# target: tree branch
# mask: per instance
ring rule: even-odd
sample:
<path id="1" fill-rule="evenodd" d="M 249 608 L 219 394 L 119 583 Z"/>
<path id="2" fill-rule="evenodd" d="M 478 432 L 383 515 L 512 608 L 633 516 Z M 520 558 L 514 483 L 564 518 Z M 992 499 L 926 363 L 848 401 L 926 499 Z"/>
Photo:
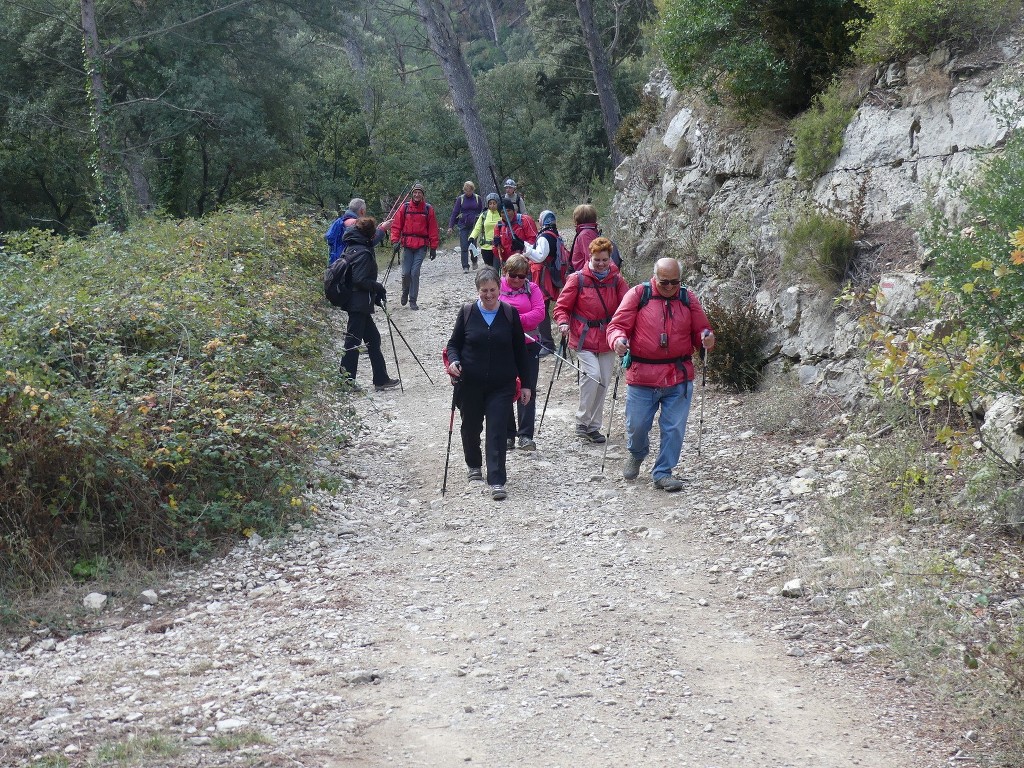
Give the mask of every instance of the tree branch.
<path id="1" fill-rule="evenodd" d="M 160 29 L 154 30 L 121 40 L 106 50 L 103 55 L 106 59 L 120 49 L 131 43 L 157 36 L 191 25 L 205 18 L 225 12 L 237 7 L 247 5 L 255 0 L 237 0 L 227 5 L 217 8 L 192 18 Z"/>

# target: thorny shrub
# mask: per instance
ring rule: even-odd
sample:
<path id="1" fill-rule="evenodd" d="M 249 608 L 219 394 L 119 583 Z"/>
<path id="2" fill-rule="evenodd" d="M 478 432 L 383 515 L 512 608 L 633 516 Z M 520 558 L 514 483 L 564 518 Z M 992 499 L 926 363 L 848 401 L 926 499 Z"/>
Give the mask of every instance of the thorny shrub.
<path id="1" fill-rule="evenodd" d="M 703 304 L 710 324 L 714 330 L 716 345 L 707 358 L 707 371 L 711 379 L 732 390 L 740 392 L 756 390 L 766 361 L 765 348 L 769 338 L 769 316 L 751 300 L 737 299 L 711 300 Z"/>
<path id="2" fill-rule="evenodd" d="M 209 549 L 218 539 L 250 529 L 266 529 L 303 507 L 306 453 L 324 421 L 313 396 L 325 366 L 326 313 L 317 291 L 322 260 L 320 228 L 309 221 L 238 209 L 197 221 L 146 220 L 123 234 L 98 230 L 87 239 L 60 240 L 38 232 L 10 236 L 0 254 L 0 359 L 0 542 L 1 580 L 12 583 L 80 566 L 110 555 L 130 555 L 147 561 Z"/>

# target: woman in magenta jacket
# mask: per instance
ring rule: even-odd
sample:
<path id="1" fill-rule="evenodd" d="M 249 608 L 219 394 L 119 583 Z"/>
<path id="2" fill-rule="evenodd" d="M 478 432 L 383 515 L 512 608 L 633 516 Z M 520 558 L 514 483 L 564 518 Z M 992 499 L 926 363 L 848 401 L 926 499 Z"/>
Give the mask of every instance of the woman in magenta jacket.
<path id="1" fill-rule="evenodd" d="M 603 420 L 603 405 L 612 374 L 614 355 L 606 339 L 606 327 L 628 290 L 628 284 L 611 260 L 612 243 L 608 238 L 598 237 L 590 242 L 590 258 L 581 271 L 574 272 L 568 277 L 556 303 L 554 317 L 563 337 L 568 333 L 570 342 L 577 351 L 581 369 L 586 375 L 581 377 L 579 405 L 576 415 L 576 435 L 589 442 L 602 443 L 607 439 L 599 430 Z"/>
<path id="2" fill-rule="evenodd" d="M 500 291 L 500 300 L 514 307 L 518 313 L 526 336 L 527 368 L 521 385 L 535 391 L 539 368 L 540 345 L 537 328 L 545 316 L 544 296 L 538 285 L 530 281 L 530 263 L 523 254 L 514 254 L 504 262 Z M 534 431 L 537 399 L 533 398 L 525 405 L 517 403 L 518 419 L 513 417 L 517 414 L 510 413 L 507 432 L 507 449 L 515 448 L 518 436 L 518 447 L 523 450 L 535 451 Z"/>

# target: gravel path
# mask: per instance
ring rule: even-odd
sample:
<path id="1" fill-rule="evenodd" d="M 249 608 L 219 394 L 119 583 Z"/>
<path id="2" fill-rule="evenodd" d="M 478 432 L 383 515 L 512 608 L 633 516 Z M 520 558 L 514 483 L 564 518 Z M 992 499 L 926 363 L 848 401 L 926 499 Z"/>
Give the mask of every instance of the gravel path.
<path id="1" fill-rule="evenodd" d="M 948 764 L 940 717 L 872 660 L 857 627 L 846 626 L 806 584 L 796 598 L 780 594 L 816 553 L 810 510 L 815 490 L 835 470 L 835 449 L 822 440 L 794 446 L 758 433 L 750 401 L 707 390 L 702 461 L 696 458 L 696 407 L 679 472 L 693 479 L 684 493 L 671 495 L 652 489 L 648 461 L 636 483 L 621 480 L 621 389 L 604 476 L 601 447 L 582 444 L 572 436 L 575 376 L 557 380 L 535 453 L 511 452 L 507 501 L 498 502 L 466 479 L 456 426 L 447 496 L 440 500 L 451 395 L 438 358 L 462 299 L 474 296 L 471 280 L 447 251 L 424 269 L 419 313 L 394 306 L 394 319 L 436 380 L 432 388 L 404 349 L 400 351 L 405 389 L 351 400 L 364 420 L 336 473 L 351 479 L 351 493 L 318 498 L 323 523 L 280 540 L 251 540 L 198 571 L 177 573 L 147 607 L 133 595 L 111 596 L 91 632 L 62 640 L 41 631 L 3 649 L 0 659 L 0 766 L 22 766 L 45 754 L 49 765 L 97 765 L 116 746 L 135 748 L 135 766 L 690 766 L 694 768 L 924 768 Z M 555 361 L 542 362 L 542 397 Z"/>

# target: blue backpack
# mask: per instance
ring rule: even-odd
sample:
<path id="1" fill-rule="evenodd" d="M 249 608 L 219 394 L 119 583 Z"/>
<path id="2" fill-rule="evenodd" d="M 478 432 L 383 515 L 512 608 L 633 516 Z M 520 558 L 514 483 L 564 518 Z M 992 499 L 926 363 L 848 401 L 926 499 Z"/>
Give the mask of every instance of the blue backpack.
<path id="1" fill-rule="evenodd" d="M 332 223 L 324 236 L 329 248 L 329 260 L 328 265 L 335 263 L 345 250 L 345 245 L 343 237 L 352 222 L 358 218 L 350 214 L 347 216 L 344 214 Z"/>

